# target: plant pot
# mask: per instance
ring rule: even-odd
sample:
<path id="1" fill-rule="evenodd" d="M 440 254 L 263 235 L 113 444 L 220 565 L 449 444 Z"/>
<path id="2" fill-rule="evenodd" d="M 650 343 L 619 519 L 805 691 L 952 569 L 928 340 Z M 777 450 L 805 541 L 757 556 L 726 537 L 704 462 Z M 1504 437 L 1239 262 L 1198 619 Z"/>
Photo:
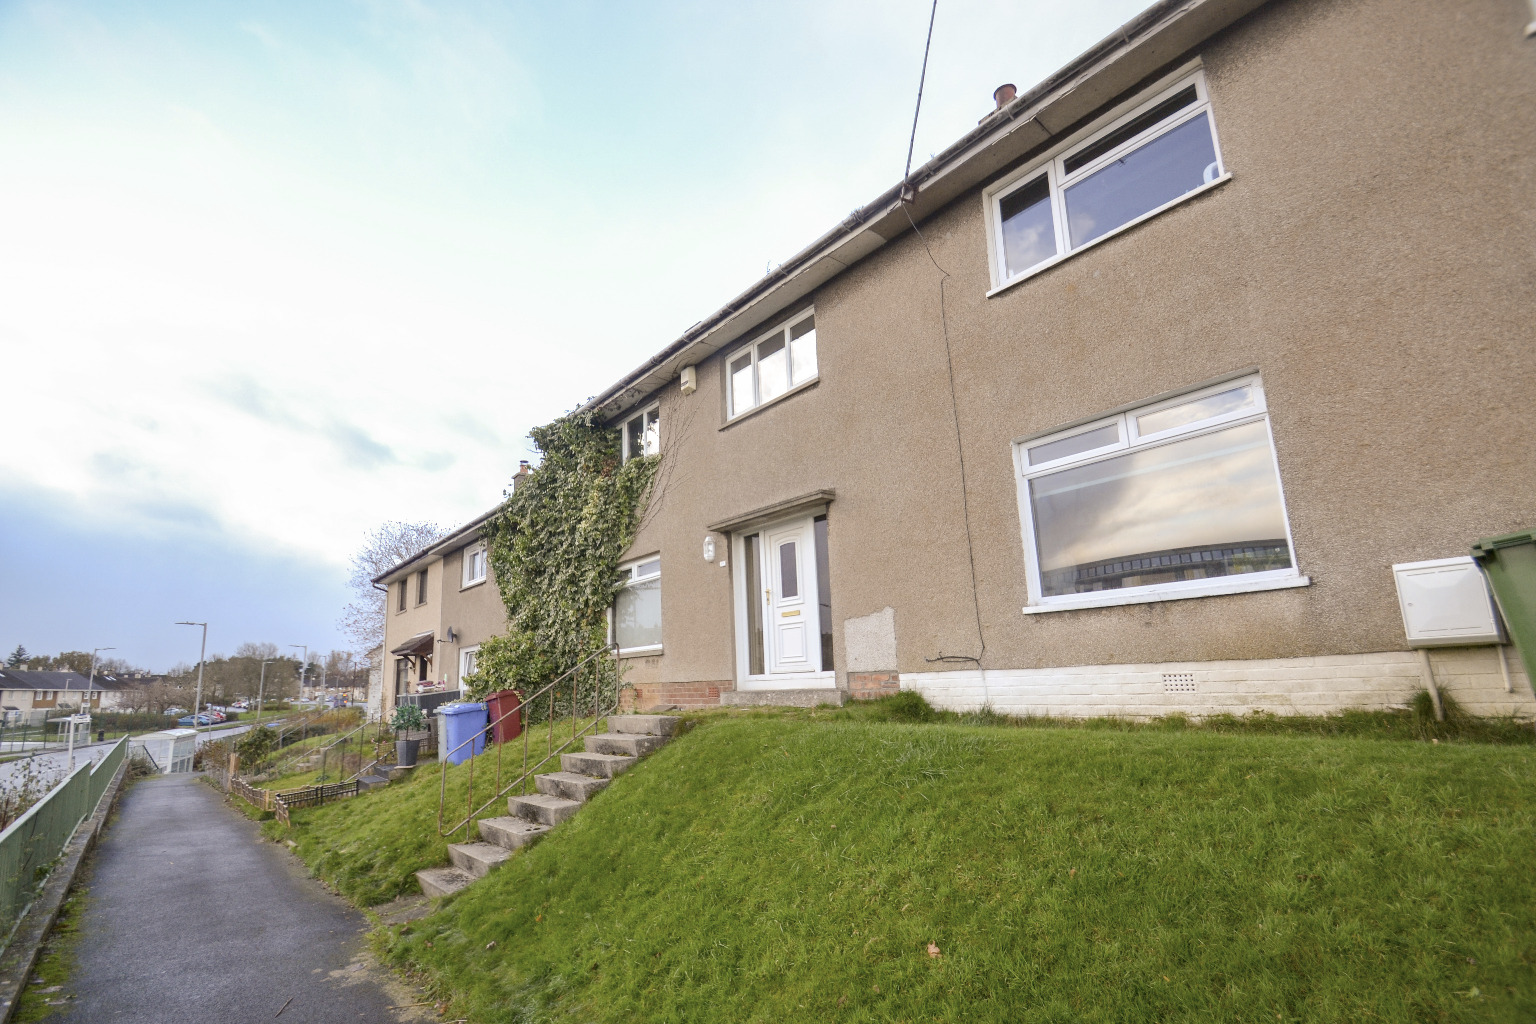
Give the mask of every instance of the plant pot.
<path id="1" fill-rule="evenodd" d="M 396 748 L 396 762 L 397 766 L 407 767 L 416 765 L 420 742 L 420 739 L 397 739 L 395 744 Z"/>

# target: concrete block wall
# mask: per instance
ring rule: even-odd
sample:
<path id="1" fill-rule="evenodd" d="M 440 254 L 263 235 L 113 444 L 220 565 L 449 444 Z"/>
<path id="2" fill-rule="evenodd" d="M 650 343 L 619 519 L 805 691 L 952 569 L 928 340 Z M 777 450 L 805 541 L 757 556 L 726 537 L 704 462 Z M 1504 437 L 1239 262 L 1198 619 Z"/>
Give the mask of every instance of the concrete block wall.
<path id="1" fill-rule="evenodd" d="M 1403 707 L 1425 685 L 1418 653 L 1408 651 L 1284 659 L 1086 666 L 1040 669 L 901 673 L 900 689 L 918 691 L 937 708 L 962 711 L 989 706 L 999 713 L 1016 716 L 1113 717 L 1145 719 L 1179 713 L 1196 718 L 1222 713 L 1242 715 L 1254 712 L 1319 715 L 1351 709 L 1380 710 Z M 1498 647 L 1432 649 L 1429 654 L 1437 686 L 1473 714 L 1536 719 L 1536 697 L 1514 648 L 1505 648 L 1511 693 L 1506 691 Z"/>

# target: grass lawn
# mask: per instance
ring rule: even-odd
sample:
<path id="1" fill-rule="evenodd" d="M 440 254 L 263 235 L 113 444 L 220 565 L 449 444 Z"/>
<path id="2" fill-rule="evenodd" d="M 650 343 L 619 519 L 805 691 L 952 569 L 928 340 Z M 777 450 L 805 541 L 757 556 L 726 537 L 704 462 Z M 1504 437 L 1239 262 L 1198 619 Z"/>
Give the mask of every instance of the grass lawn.
<path id="1" fill-rule="evenodd" d="M 466 841 L 462 828 L 450 839 L 438 835 L 437 820 L 443 768 L 434 761 L 415 768 L 405 780 L 321 807 L 293 811 L 294 828 L 288 829 L 275 820 L 263 826 L 269 838 L 296 841 L 298 853 L 318 876 L 361 907 L 377 905 L 403 894 L 420 894 L 414 871 L 448 863 L 447 844 Z M 448 767 L 446 825 L 463 818 L 466 808 L 468 764 Z M 474 759 L 476 802 L 485 802 L 495 790 L 496 769 L 494 750 Z M 530 753 L 537 759 L 550 743 L 549 726 L 536 724 L 527 730 Z M 502 753 L 504 774 L 522 765 L 522 747 L 520 743 Z M 267 788 L 294 789 L 305 776 L 288 776 L 262 785 Z M 480 818 L 507 814 L 504 799 L 486 810 Z M 569 736 L 570 721 L 556 725 L 554 744 Z M 558 771 L 558 758 L 540 771 Z"/>
<path id="2" fill-rule="evenodd" d="M 377 933 L 383 955 L 451 999 L 448 1017 L 488 1022 L 579 1019 L 585 1021 L 1530 1021 L 1536 1014 L 1536 887 L 1531 871 L 1536 750 L 1532 746 L 1255 734 L 1172 728 L 1033 728 L 881 722 L 879 708 L 701 715 L 697 729 L 640 764 L 575 818 L 422 921 Z M 292 837 L 315 872 L 364 905 L 413 889 L 410 871 L 447 860 L 435 832 L 436 772 L 406 784 L 297 815 Z"/>

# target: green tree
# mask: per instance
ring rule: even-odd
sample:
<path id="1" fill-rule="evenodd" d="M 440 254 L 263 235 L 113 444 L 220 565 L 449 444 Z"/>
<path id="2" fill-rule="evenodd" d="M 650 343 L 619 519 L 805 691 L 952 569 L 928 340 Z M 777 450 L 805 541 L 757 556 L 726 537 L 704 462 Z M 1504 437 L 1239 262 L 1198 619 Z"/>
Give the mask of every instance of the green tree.
<path id="1" fill-rule="evenodd" d="M 8 656 L 6 663 L 7 667 L 14 669 L 20 668 L 28 662 L 30 656 L 23 645 L 18 644 L 17 648 Z"/>

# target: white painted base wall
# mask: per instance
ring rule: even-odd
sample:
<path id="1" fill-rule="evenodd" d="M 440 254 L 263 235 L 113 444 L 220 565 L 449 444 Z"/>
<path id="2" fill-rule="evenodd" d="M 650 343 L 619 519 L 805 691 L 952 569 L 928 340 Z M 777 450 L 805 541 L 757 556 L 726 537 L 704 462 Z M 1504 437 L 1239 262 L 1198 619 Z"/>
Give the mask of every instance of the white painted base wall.
<path id="1" fill-rule="evenodd" d="M 1286 659 L 1087 666 L 1041 669 L 994 669 L 900 674 L 901 689 L 918 691 L 937 708 L 959 711 L 976 710 L 988 704 L 995 712 L 1015 716 L 1116 717 L 1143 719 L 1180 713 L 1195 718 L 1216 714 L 1244 715 L 1253 712 L 1319 715 L 1350 709 L 1380 710 L 1403 707 L 1425 684 L 1417 651 Z M 1536 719 L 1536 698 L 1514 647 L 1505 647 L 1512 693 L 1506 691 L 1497 647 L 1438 648 L 1428 652 L 1438 688 L 1476 715 Z"/>

